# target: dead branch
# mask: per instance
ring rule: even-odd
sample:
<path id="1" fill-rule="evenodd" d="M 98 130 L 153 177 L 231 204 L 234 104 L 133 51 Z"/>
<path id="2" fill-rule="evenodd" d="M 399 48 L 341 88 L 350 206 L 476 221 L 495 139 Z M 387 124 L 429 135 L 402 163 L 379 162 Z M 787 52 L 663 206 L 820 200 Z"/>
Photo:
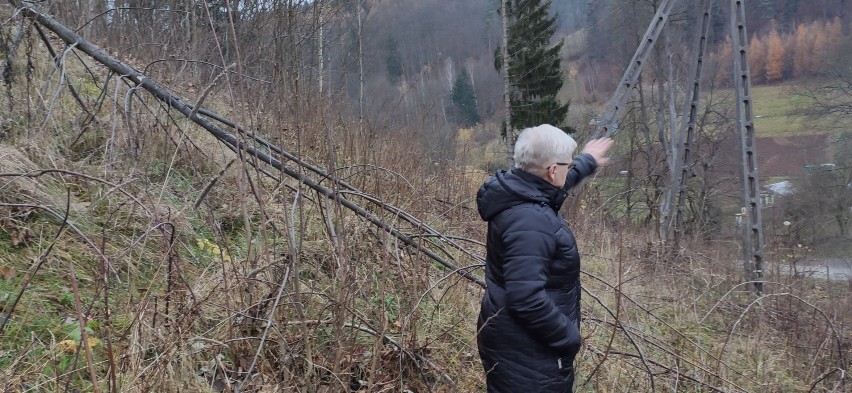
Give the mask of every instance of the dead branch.
<path id="1" fill-rule="evenodd" d="M 244 74 L 240 74 L 236 72 L 216 64 L 205 61 L 199 60 L 195 60 L 179 58 L 163 58 L 152 61 L 147 64 L 143 70 L 143 73 L 148 74 L 148 68 L 156 64 L 164 62 L 181 62 L 185 63 L 201 64 L 209 66 L 215 69 L 224 69 L 220 72 L 223 72 L 256 81 L 271 85 L 274 82 L 261 79 Z"/>
<path id="2" fill-rule="evenodd" d="M 188 118 L 194 118 L 198 112 L 198 108 L 202 107 L 207 97 L 214 87 L 216 86 L 223 76 L 236 66 L 236 63 L 232 63 L 232 64 L 224 68 L 208 85 L 204 90 L 201 96 L 197 101 L 192 110 Z"/>
<path id="3" fill-rule="evenodd" d="M 73 171 L 52 168 L 50 169 L 40 169 L 25 173 L 0 173 L 0 178 L 7 177 L 15 177 L 13 178 L 25 177 L 36 178 L 49 173 L 56 173 L 70 175 L 102 183 L 111 187 L 113 187 L 105 193 L 104 196 L 109 195 L 114 189 L 127 197 L 137 204 L 140 208 L 144 210 L 153 221 L 154 218 L 153 213 L 139 200 L 134 196 L 122 188 L 121 186 L 100 178 Z M 0 190 L 4 189 L 8 184 L 17 179 L 13 179 L 8 182 L 0 186 Z"/>
<path id="4" fill-rule="evenodd" d="M 718 356 L 712 353 L 695 342 L 689 337 L 654 313 L 646 307 L 642 306 L 638 302 L 628 295 L 622 292 L 620 296 L 627 300 L 635 306 L 654 319 L 668 328 L 691 345 L 721 365 L 725 366 L 732 372 L 743 377 L 751 379 L 736 367 L 725 362 Z M 609 287 L 615 291 L 619 291 L 621 290 L 596 275 L 581 270 L 581 273 Z"/>
<path id="5" fill-rule="evenodd" d="M 246 372 L 246 377 L 238 383 L 234 391 L 236 393 L 241 392 L 244 386 L 253 380 L 252 373 L 262 352 L 265 343 L 268 337 L 269 332 L 273 325 L 274 316 L 280 301 L 284 294 L 284 290 L 290 274 L 290 266 L 288 265 L 285 271 L 285 273 L 279 284 L 279 288 L 267 320 L 266 319 L 266 324 L 256 352 L 253 358 L 250 366 Z"/>
<path id="6" fill-rule="evenodd" d="M 57 55 L 50 42 L 39 25 L 38 24 L 34 24 L 35 29 L 50 54 L 57 69 L 61 71 L 63 68 L 62 61 Z M 87 120 L 82 123 L 84 129 L 89 118 L 90 119 L 97 121 L 94 115 L 83 101 L 79 94 L 70 81 L 66 77 L 65 79 L 66 84 L 72 96 L 87 115 Z"/>
<path id="7" fill-rule="evenodd" d="M 66 190 L 66 209 L 61 222 L 60 227 L 53 239 L 45 251 L 39 258 L 31 274 L 28 275 L 21 284 L 21 288 L 10 306 L 6 307 L 6 312 L 2 316 L 2 321 L 0 321 L 0 332 L 1 334 L 13 313 L 15 308 L 26 290 L 29 284 L 47 259 L 60 236 L 69 224 L 68 218 L 70 211 L 70 190 Z"/>
<path id="8" fill-rule="evenodd" d="M 708 388 L 716 392 L 727 392 L 729 391 L 709 384 L 701 381 L 694 377 L 684 374 L 678 372 L 677 375 L 693 382 L 697 384 Z M 627 357 L 639 358 L 642 356 L 636 354 L 619 351 L 609 351 L 610 354 L 622 356 Z M 649 360 L 653 365 L 660 368 L 665 371 L 657 374 L 673 372 L 672 367 L 668 367 L 660 363 L 653 360 Z M 594 349 L 592 350 L 602 355 L 603 353 L 598 350 Z M 635 368 L 639 366 L 634 365 Z"/>
<path id="9" fill-rule="evenodd" d="M 78 284 L 74 267 L 73 261 L 67 261 L 69 268 L 69 278 L 74 299 L 74 303 L 76 314 L 80 328 L 80 336 L 81 346 L 84 350 L 87 363 L 86 363 L 92 385 L 92 388 L 95 393 L 100 393 L 97 375 L 94 368 L 94 361 L 86 330 L 88 315 L 83 314 Z M 67 199 L 70 201 L 70 192 Z"/>
<path id="10" fill-rule="evenodd" d="M 827 378 L 831 375 L 839 371 L 841 375 L 841 381 L 845 380 L 846 376 L 846 371 L 843 369 L 837 368 L 833 368 L 825 372 L 812 383 L 808 393 L 813 392 L 816 388 L 818 384 Z"/>
<path id="11" fill-rule="evenodd" d="M 225 167 L 218 172 L 205 187 L 199 195 L 193 205 L 193 209 L 197 209 L 200 205 L 206 196 L 216 183 L 219 179 L 230 167 L 234 163 L 236 159 L 231 159 Z"/>
<path id="12" fill-rule="evenodd" d="M 24 20 L 22 19 L 17 33 L 11 44 L 8 48 L 6 54 L 6 61 L 4 65 L 0 69 L 0 77 L 7 85 L 7 86 L 11 84 L 11 76 L 12 60 L 22 39 L 24 35 L 25 28 L 24 24 Z"/>
<path id="13" fill-rule="evenodd" d="M 614 318 L 612 337 L 614 337 L 616 331 L 621 330 L 625 335 L 628 340 L 638 353 L 638 357 L 642 361 L 653 387 L 654 384 L 653 373 L 648 365 L 646 356 L 629 331 L 619 319 L 618 311 L 614 312 L 607 306 L 603 302 L 599 297 L 585 288 L 581 288 L 583 292 L 593 298 L 610 316 Z M 606 359 L 606 354 L 608 354 L 612 347 L 613 340 L 611 338 L 607 348 L 604 358 L 597 364 L 595 368 L 586 379 L 581 386 L 586 386 L 591 380 L 591 379 Z"/>
<path id="14" fill-rule="evenodd" d="M 751 308 L 756 305 L 759 305 L 761 300 L 771 297 L 782 296 L 787 296 L 797 300 L 806 305 L 812 308 L 823 317 L 831 330 L 837 346 L 838 352 L 838 358 L 840 369 L 846 369 L 845 361 L 843 357 L 843 349 L 842 340 L 836 328 L 829 317 L 820 309 L 814 305 L 797 296 L 790 293 L 778 293 L 776 294 L 768 294 L 753 300 L 742 312 L 728 333 L 718 356 L 719 359 L 721 359 L 731 338 L 737 327 Z"/>
<path id="15" fill-rule="evenodd" d="M 440 368 L 426 357 L 413 353 L 405 348 L 402 344 L 393 339 L 387 335 L 384 335 L 369 327 L 346 322 L 348 323 L 344 323 L 344 327 L 355 329 L 372 335 L 396 347 L 399 351 L 407 356 L 417 364 L 419 365 L 424 364 L 430 368 L 439 372 L 444 379 L 448 381 L 452 386 L 456 386 L 455 381 L 448 375 L 440 370 Z"/>
<path id="16" fill-rule="evenodd" d="M 115 276 L 116 280 L 120 283 L 122 282 L 116 271 L 109 260 L 103 253 L 85 233 L 63 215 L 49 207 L 44 205 L 26 204 L 6 203 L 0 202 L 0 206 L 11 207 L 18 207 L 38 209 L 46 212 L 50 215 L 59 220 L 70 228 L 81 237 L 86 244 L 95 251 L 95 252 L 102 261 L 105 267 L 111 271 Z"/>

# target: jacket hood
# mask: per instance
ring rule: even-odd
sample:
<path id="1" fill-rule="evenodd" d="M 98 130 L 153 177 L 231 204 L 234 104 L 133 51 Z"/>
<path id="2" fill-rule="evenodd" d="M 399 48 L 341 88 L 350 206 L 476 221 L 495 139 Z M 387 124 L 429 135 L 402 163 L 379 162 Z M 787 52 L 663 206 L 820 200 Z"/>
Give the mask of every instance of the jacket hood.
<path id="1" fill-rule="evenodd" d="M 533 203 L 551 206 L 554 211 L 558 211 L 567 196 L 567 190 L 558 188 L 539 177 L 516 168 L 509 171 L 503 170 L 499 171 L 482 185 L 477 193 L 477 207 L 481 218 L 485 221 L 489 221 L 502 212 L 514 206 L 525 203 Z"/>

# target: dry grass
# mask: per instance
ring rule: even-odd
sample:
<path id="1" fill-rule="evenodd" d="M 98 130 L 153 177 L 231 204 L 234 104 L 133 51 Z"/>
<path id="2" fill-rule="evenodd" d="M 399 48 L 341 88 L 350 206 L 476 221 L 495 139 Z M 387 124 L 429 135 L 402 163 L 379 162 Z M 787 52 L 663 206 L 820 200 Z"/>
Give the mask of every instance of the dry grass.
<path id="1" fill-rule="evenodd" d="M 756 391 L 778 392 L 801 391 L 845 391 L 838 374 L 821 381 L 823 374 L 843 366 L 849 357 L 849 316 L 845 314 L 843 305 L 851 301 L 847 283 L 833 283 L 770 275 L 763 296 L 757 298 L 748 286 L 741 283 L 738 263 L 738 250 L 723 251 L 719 248 L 690 243 L 681 256 L 670 255 L 643 234 L 621 234 L 615 239 L 593 226 L 580 232 L 585 244 L 604 247 L 599 256 L 594 249 L 586 252 L 585 271 L 607 282 L 585 278 L 586 289 L 595 296 L 584 297 L 586 344 L 580 356 L 580 379 L 585 380 L 594 369 L 595 374 L 584 388 L 590 391 L 652 391 L 648 368 L 654 372 L 654 388 L 664 391 L 714 391 Z M 617 325 L 610 312 L 619 316 Z"/>

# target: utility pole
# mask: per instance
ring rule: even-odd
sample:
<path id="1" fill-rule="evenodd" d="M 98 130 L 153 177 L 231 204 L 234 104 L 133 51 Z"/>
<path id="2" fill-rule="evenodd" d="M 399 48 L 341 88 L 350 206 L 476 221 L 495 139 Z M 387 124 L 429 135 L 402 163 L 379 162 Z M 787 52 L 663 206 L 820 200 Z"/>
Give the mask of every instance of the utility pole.
<path id="1" fill-rule="evenodd" d="M 686 121 L 684 129 L 680 134 L 683 139 L 681 143 L 681 156 L 674 159 L 681 158 L 676 169 L 680 176 L 679 183 L 677 187 L 677 195 L 676 217 L 674 225 L 674 248 L 679 249 L 681 232 L 683 228 L 683 206 L 685 202 L 692 157 L 692 146 L 694 142 L 694 136 L 701 91 L 701 78 L 703 67 L 703 59 L 706 52 L 707 42 L 711 20 L 712 0 L 701 0 L 702 10 L 700 20 L 701 25 L 693 51 L 690 67 L 690 81 L 689 85 L 692 89 L 690 100 L 686 106 L 684 113 Z"/>
<path id="2" fill-rule="evenodd" d="M 731 19 L 730 30 L 733 48 L 733 71 L 737 102 L 737 128 L 741 143 L 741 150 L 743 197 L 742 215 L 743 219 L 743 242 L 745 279 L 754 283 L 756 294 L 763 294 L 763 239 L 756 151 L 756 145 L 751 98 L 750 74 L 747 56 L 747 38 L 744 0 L 731 0 Z M 643 67 L 666 22 L 675 0 L 663 0 L 628 66 L 617 88 L 597 122 L 592 138 L 613 135 L 617 129 L 619 115 L 639 77 Z M 691 100 L 685 113 L 687 118 L 685 139 L 682 146 L 683 151 L 679 169 L 681 173 L 678 206 L 680 216 L 686 187 L 698 104 L 700 97 L 700 79 L 710 19 L 710 3 L 706 0 L 700 2 L 703 10 L 701 29 L 691 64 Z M 677 218 L 676 232 L 682 230 L 682 217 Z M 577 201 L 576 192 L 572 204 Z"/>
<path id="3" fill-rule="evenodd" d="M 763 291 L 763 242 L 760 199 L 759 194 L 759 180 L 757 166 L 755 131 L 753 121 L 753 113 L 750 92 L 750 74 L 747 56 L 748 43 L 747 38 L 744 0 L 731 0 L 731 30 L 733 50 L 733 72 L 736 95 L 737 128 L 740 138 L 741 146 L 743 197 L 742 218 L 743 234 L 744 267 L 746 280 L 754 282 L 755 291 L 759 296 Z"/>
<path id="4" fill-rule="evenodd" d="M 600 138 L 601 135 L 609 137 L 617 130 L 617 121 L 622 110 L 636 84 L 649 55 L 666 23 L 669 15 L 676 0 L 664 0 L 658 7 L 654 18 L 648 28 L 615 91 L 598 121 L 592 139 Z"/>
<path id="5" fill-rule="evenodd" d="M 664 0 L 659 6 L 635 53 L 627 67 L 615 91 L 600 116 L 596 119 L 595 126 L 591 139 L 596 139 L 603 136 L 610 137 L 617 131 L 621 112 L 638 80 L 650 54 L 661 32 L 667 23 L 668 17 L 676 0 Z M 579 199 L 580 192 L 583 184 L 581 183 L 574 188 L 572 197 L 569 204 L 569 210 L 572 210 Z"/>

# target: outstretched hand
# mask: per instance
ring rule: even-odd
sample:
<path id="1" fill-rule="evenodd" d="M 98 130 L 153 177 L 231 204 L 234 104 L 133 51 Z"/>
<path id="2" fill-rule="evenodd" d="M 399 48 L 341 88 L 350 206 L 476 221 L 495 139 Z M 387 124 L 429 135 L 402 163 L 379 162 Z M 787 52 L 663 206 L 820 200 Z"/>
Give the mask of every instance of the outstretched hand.
<path id="1" fill-rule="evenodd" d="M 598 139 L 594 139 L 588 142 L 584 147 L 582 151 L 584 153 L 590 154 L 595 160 L 597 165 L 600 166 L 606 165 L 609 160 L 607 153 L 614 143 L 612 139 L 608 137 Z"/>

